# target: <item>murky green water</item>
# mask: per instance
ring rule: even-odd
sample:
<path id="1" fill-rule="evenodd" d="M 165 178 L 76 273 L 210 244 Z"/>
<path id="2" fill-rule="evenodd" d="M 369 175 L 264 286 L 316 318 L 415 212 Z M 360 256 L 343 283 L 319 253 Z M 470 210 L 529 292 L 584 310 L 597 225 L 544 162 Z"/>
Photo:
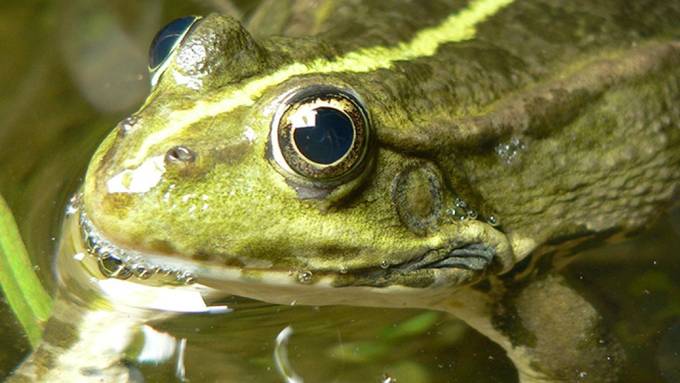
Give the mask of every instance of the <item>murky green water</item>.
<path id="1" fill-rule="evenodd" d="M 5 0 L 0 5 L 0 84 L 3 96 L 0 100 L 0 190 L 14 211 L 38 272 L 48 287 L 55 287 L 50 269 L 64 203 L 76 186 L 92 151 L 114 123 L 139 105 L 147 92 L 146 46 L 157 29 L 167 20 L 185 14 L 202 14 L 225 5 L 217 1 L 31 1 Z M 402 382 L 514 382 L 516 378 L 510 363 L 499 348 L 458 321 L 440 314 L 419 311 L 334 307 L 276 306 L 234 298 L 223 302 L 235 311 L 218 315 L 188 315 L 154 324 L 155 328 L 178 339 L 186 339 L 185 374 L 189 381 L 280 382 L 272 355 L 277 334 L 291 324 L 294 331 L 288 349 L 293 367 L 308 382 L 380 382 L 386 373 Z M 653 230 L 631 241 L 586 252 L 566 270 L 571 282 L 598 306 L 628 351 L 625 382 L 680 382 L 680 211 L 663 218 Z M 0 303 L 0 378 L 6 375 L 29 349 L 4 301 Z M 176 380 L 176 356 L 161 365 L 134 363 L 149 382 Z"/>

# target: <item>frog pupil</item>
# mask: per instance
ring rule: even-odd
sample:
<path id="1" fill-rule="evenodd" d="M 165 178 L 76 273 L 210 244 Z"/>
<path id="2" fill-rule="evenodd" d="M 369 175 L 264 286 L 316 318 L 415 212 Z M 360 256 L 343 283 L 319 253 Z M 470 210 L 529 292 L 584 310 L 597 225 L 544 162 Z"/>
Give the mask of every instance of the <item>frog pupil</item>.
<path id="1" fill-rule="evenodd" d="M 309 160 L 319 164 L 328 165 L 337 161 L 347 154 L 352 145 L 354 134 L 354 128 L 352 122 L 349 117 L 342 112 L 334 108 L 320 107 L 315 110 L 315 120 L 309 122 L 309 126 L 303 126 L 295 127 L 293 134 L 293 139 L 300 153 Z"/>
<path id="2" fill-rule="evenodd" d="M 172 21 L 162 28 L 155 36 L 150 46 L 149 53 L 149 68 L 153 70 L 160 66 L 168 57 L 170 55 L 178 40 L 182 38 L 185 33 L 191 26 L 198 17 L 193 16 L 186 16 Z"/>

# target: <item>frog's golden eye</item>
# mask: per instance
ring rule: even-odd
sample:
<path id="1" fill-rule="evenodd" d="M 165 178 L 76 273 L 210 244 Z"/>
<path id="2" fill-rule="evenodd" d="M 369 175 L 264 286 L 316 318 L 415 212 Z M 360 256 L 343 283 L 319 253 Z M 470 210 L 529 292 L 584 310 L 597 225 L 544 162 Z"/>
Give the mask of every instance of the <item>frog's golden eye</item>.
<path id="1" fill-rule="evenodd" d="M 298 91 L 283 103 L 273 122 L 271 138 L 273 157 L 284 169 L 309 179 L 322 181 L 338 179 L 350 173 L 360 165 L 366 154 L 369 131 L 369 121 L 366 113 L 357 98 L 348 92 L 332 87 L 315 86 Z"/>
<path id="2" fill-rule="evenodd" d="M 196 16 L 188 16 L 176 19 L 170 22 L 157 32 L 149 48 L 149 70 L 151 77 L 151 85 L 155 86 L 160 76 L 165 69 L 166 65 L 173 53 L 183 40 L 187 33 L 199 18 Z"/>

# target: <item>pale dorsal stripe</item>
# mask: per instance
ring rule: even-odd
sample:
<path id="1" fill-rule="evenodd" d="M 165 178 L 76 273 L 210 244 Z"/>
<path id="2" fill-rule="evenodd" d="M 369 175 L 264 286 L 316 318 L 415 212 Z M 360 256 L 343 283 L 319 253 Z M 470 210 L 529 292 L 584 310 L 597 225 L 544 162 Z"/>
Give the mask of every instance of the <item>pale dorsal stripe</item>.
<path id="1" fill-rule="evenodd" d="M 394 62 L 430 56 L 434 55 L 438 47 L 444 43 L 457 42 L 472 39 L 476 34 L 476 26 L 515 0 L 477 0 L 471 2 L 466 8 L 450 16 L 437 26 L 422 30 L 410 41 L 391 47 L 376 46 L 353 51 L 332 60 L 319 59 L 307 64 L 297 63 L 289 65 L 269 75 L 255 79 L 228 92 L 218 102 L 199 101 L 192 108 L 173 112 L 168 123 L 163 129 L 149 135 L 141 144 L 135 156 L 128 161 L 127 166 L 138 165 L 144 158 L 151 147 L 160 143 L 201 119 L 231 111 L 238 107 L 252 105 L 255 101 L 267 88 L 281 83 L 294 76 L 316 73 L 353 72 L 358 73 L 390 68 Z"/>

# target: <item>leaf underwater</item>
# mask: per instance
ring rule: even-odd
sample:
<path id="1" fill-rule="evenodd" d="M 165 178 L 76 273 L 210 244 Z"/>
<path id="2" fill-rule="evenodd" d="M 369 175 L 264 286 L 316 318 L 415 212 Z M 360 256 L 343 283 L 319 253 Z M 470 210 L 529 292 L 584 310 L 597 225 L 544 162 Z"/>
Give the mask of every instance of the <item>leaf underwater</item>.
<path id="1" fill-rule="evenodd" d="M 28 254 L 19 233 L 18 228 L 10 210 L 4 199 L 0 195 L 0 287 L 10 307 L 25 331 L 32 346 L 35 347 L 40 341 L 44 325 L 51 314 L 52 300 L 35 273 Z"/>

